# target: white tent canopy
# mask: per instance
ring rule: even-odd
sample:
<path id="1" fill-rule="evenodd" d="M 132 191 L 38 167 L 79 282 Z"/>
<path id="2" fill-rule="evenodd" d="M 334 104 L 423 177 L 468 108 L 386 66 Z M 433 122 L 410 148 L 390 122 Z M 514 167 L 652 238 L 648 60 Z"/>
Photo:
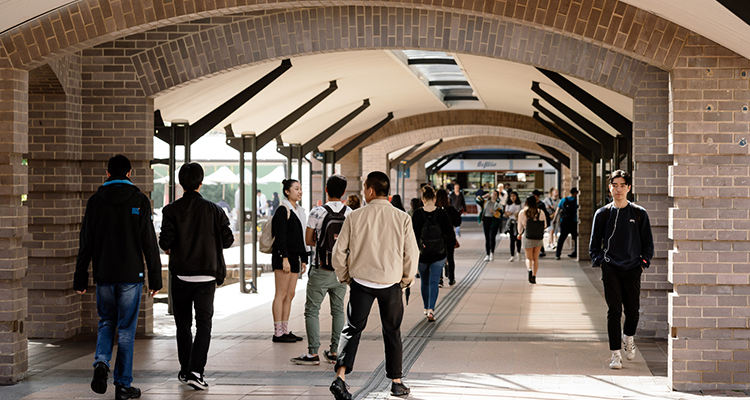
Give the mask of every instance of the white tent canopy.
<path id="1" fill-rule="evenodd" d="M 286 178 L 284 166 L 278 166 L 268 174 L 258 179 L 256 183 L 261 184 L 276 183 L 280 183 Z"/>
<path id="2" fill-rule="evenodd" d="M 208 184 L 212 183 L 217 184 L 239 184 L 239 177 L 232 172 L 228 167 L 222 165 L 218 170 L 204 178 L 204 184 Z"/>

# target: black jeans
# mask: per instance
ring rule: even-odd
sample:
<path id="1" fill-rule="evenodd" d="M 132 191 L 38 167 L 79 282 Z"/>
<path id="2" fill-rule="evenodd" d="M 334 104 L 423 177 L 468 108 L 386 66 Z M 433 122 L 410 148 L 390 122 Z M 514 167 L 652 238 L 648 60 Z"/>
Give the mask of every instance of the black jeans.
<path id="1" fill-rule="evenodd" d="M 337 361 L 333 370 L 337 372 L 340 367 L 345 366 L 347 375 L 352 371 L 362 332 L 365 328 L 374 300 L 377 299 L 380 314 L 385 351 L 385 362 L 386 376 L 390 379 L 402 379 L 402 372 L 403 352 L 400 329 L 404 312 L 404 308 L 402 300 L 402 291 L 399 283 L 385 289 L 375 289 L 363 286 L 352 280 L 350 287 L 350 297 L 347 309 L 347 323 L 342 331 L 339 344 Z"/>
<path id="2" fill-rule="evenodd" d="M 521 245 L 522 245 L 521 241 L 517 237 L 517 233 L 511 232 L 510 235 L 510 250 L 511 256 L 515 256 L 516 252 L 520 254 L 521 250 Z"/>
<path id="3" fill-rule="evenodd" d="M 482 224 L 484 229 L 485 241 L 485 245 L 486 255 L 493 253 L 496 246 L 496 237 L 498 232 L 499 226 L 495 218 L 489 217 L 483 217 Z"/>
<path id="4" fill-rule="evenodd" d="M 557 243 L 556 253 L 556 257 L 560 257 L 564 243 L 568 235 L 571 235 L 573 241 L 574 247 L 573 254 L 577 254 L 577 239 L 578 235 L 577 228 L 577 222 L 573 225 L 560 224 L 560 234 Z"/>
<path id="5" fill-rule="evenodd" d="M 182 281 L 174 275 L 172 275 L 173 310 L 175 323 L 179 362 L 183 373 L 195 372 L 203 375 L 205 367 L 210 344 L 216 285 L 215 281 L 196 283 Z M 193 316 L 192 311 L 195 307 L 196 333 L 194 341 L 191 330 Z"/>
<path id="6" fill-rule="evenodd" d="M 624 308 L 625 320 L 622 332 L 629 337 L 635 335 L 639 319 L 640 293 L 642 268 L 639 266 L 626 271 L 622 271 L 603 262 L 602 267 L 602 278 L 604 286 L 605 298 L 608 306 L 607 319 L 607 328 L 610 347 L 612 351 L 621 349 L 621 318 Z"/>
<path id="7" fill-rule="evenodd" d="M 445 269 L 445 273 L 447 278 L 451 281 L 455 280 L 455 248 L 449 247 L 445 250 L 447 250 L 447 263 Z"/>

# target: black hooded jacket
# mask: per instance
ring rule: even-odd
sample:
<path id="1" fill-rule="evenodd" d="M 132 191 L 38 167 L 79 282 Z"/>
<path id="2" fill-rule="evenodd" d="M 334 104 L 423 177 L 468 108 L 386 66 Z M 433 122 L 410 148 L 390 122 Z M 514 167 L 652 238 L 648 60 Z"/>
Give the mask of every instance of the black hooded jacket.
<path id="1" fill-rule="evenodd" d="M 88 200 L 80 234 L 80 245 L 74 278 L 74 289 L 80 292 L 88 288 L 88 264 L 93 261 L 93 272 L 94 282 L 100 284 L 144 283 L 144 256 L 148 272 L 148 286 L 150 290 L 158 290 L 162 289 L 161 264 L 157 243 L 152 221 L 151 204 L 149 198 L 145 195 L 126 177 L 110 177 Z"/>
<path id="2" fill-rule="evenodd" d="M 234 237 L 229 225 L 229 221 L 225 213 L 217 204 L 205 199 L 196 191 L 190 191 L 185 193 L 183 197 L 164 207 L 159 244 L 162 249 L 170 252 L 169 268 L 172 274 L 183 276 L 194 276 L 199 275 L 214 276 L 218 285 L 222 284 L 226 276 L 226 266 L 223 254 L 223 249 L 228 248 L 234 243 Z"/>

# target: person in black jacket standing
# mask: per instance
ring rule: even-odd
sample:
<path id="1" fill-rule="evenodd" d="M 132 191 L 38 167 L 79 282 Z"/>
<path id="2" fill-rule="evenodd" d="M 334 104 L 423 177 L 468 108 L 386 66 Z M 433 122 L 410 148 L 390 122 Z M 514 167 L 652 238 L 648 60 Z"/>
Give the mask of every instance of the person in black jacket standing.
<path id="1" fill-rule="evenodd" d="M 93 276 L 96 287 L 96 298 L 99 321 L 94 367 L 94 374 L 91 384 L 92 391 L 101 394 L 106 393 L 115 333 L 119 331 L 117 357 L 114 370 L 114 383 L 116 387 L 116 400 L 122 400 L 141 397 L 140 389 L 131 386 L 133 379 L 132 374 L 134 339 L 144 281 L 144 257 L 146 262 L 150 293 L 152 297 L 162 288 L 161 265 L 155 233 L 152 223 L 151 202 L 130 180 L 132 170 L 130 161 L 124 155 L 117 155 L 109 159 L 107 171 L 108 180 L 88 200 L 80 234 L 80 245 L 74 277 L 74 289 L 80 294 L 86 293 L 89 281 L 88 265 L 92 262 Z"/>
<path id="2" fill-rule="evenodd" d="M 461 215 L 457 210 L 450 205 L 449 197 L 447 191 L 443 189 L 438 189 L 436 195 L 435 206 L 445 210 L 451 222 L 452 227 L 457 227 L 461 225 Z M 455 249 L 458 245 L 454 244 L 454 246 L 449 246 L 446 248 L 447 254 L 447 261 L 445 271 L 446 276 L 449 280 L 449 285 L 452 286 L 456 284 L 455 273 Z M 443 282 L 441 277 L 439 284 L 439 287 L 443 287 Z"/>
<path id="3" fill-rule="evenodd" d="M 272 338 L 273 342 L 290 343 L 303 340 L 303 338 L 293 334 L 288 328 L 288 322 L 291 310 L 291 305 L 296 289 L 296 284 L 300 273 L 305 274 L 308 258 L 308 251 L 305 244 L 306 216 L 304 208 L 298 204 L 302 197 L 302 190 L 299 181 L 292 179 L 284 179 L 282 184 L 284 199 L 272 220 L 272 232 L 274 237 L 272 257 L 272 266 L 275 276 L 275 295 L 272 305 L 272 311 L 274 322 L 274 334 Z"/>
<path id="4" fill-rule="evenodd" d="M 184 190 L 184 196 L 164 207 L 159 245 L 169 256 L 169 268 L 172 278 L 173 313 L 175 321 L 179 363 L 181 367 L 177 377 L 181 382 L 186 383 L 197 390 L 202 390 L 208 387 L 203 376 L 210 343 L 216 285 L 222 285 L 226 275 L 226 267 L 222 250 L 230 247 L 234 240 L 226 213 L 216 204 L 203 198 L 200 194 L 204 173 L 203 168 L 197 163 L 188 163 L 181 167 L 178 175 L 180 183 Z M 196 334 L 194 341 L 191 332 L 193 306 L 195 310 Z"/>
<path id="5" fill-rule="evenodd" d="M 627 195 L 631 188 L 631 177 L 626 171 L 618 170 L 611 173 L 609 187 L 614 201 L 595 212 L 589 248 L 589 252 L 593 263 L 601 267 L 606 301 L 608 305 L 607 325 L 610 349 L 612 353 L 610 368 L 615 369 L 622 368 L 621 350 L 624 344 L 625 355 L 628 360 L 634 359 L 636 351 L 634 339 L 639 318 L 640 283 L 643 270 L 649 266 L 654 253 L 654 243 L 648 215 L 643 208 L 627 201 Z M 625 318 L 624 326 L 621 332 L 621 316 L 624 310 Z"/>

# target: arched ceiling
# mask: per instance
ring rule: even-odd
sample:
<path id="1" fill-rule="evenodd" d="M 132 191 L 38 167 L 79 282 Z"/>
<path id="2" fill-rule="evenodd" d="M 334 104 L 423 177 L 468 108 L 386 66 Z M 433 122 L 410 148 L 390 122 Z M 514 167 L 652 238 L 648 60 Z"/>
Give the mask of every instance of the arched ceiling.
<path id="1" fill-rule="evenodd" d="M 305 143 L 369 99 L 371 106 L 336 134 L 321 145 L 319 149 L 329 149 L 372 126 L 392 111 L 396 119 L 415 115 L 448 110 L 447 106 L 433 94 L 425 83 L 388 50 L 372 50 L 312 55 L 292 59 L 293 67 L 267 88 L 217 126 L 223 127 L 231 123 L 235 132 L 253 131 L 259 134 L 326 88 L 331 80 L 337 80 L 338 89 L 283 133 L 282 137 L 285 143 Z M 558 87 L 532 66 L 480 56 L 452 54 L 482 102 L 461 102 L 451 108 L 478 108 L 531 116 L 535 110 L 532 106 L 532 100 L 537 97 L 531 90 L 531 81 L 539 81 L 543 89 L 613 135 L 614 130 Z M 155 98 L 155 109 L 160 109 L 164 120 L 185 119 L 194 122 L 276 67 L 279 63 L 273 62 L 241 69 L 217 75 L 165 93 Z M 571 78 L 573 82 L 629 118 L 633 116 L 632 99 L 594 84 Z"/>

